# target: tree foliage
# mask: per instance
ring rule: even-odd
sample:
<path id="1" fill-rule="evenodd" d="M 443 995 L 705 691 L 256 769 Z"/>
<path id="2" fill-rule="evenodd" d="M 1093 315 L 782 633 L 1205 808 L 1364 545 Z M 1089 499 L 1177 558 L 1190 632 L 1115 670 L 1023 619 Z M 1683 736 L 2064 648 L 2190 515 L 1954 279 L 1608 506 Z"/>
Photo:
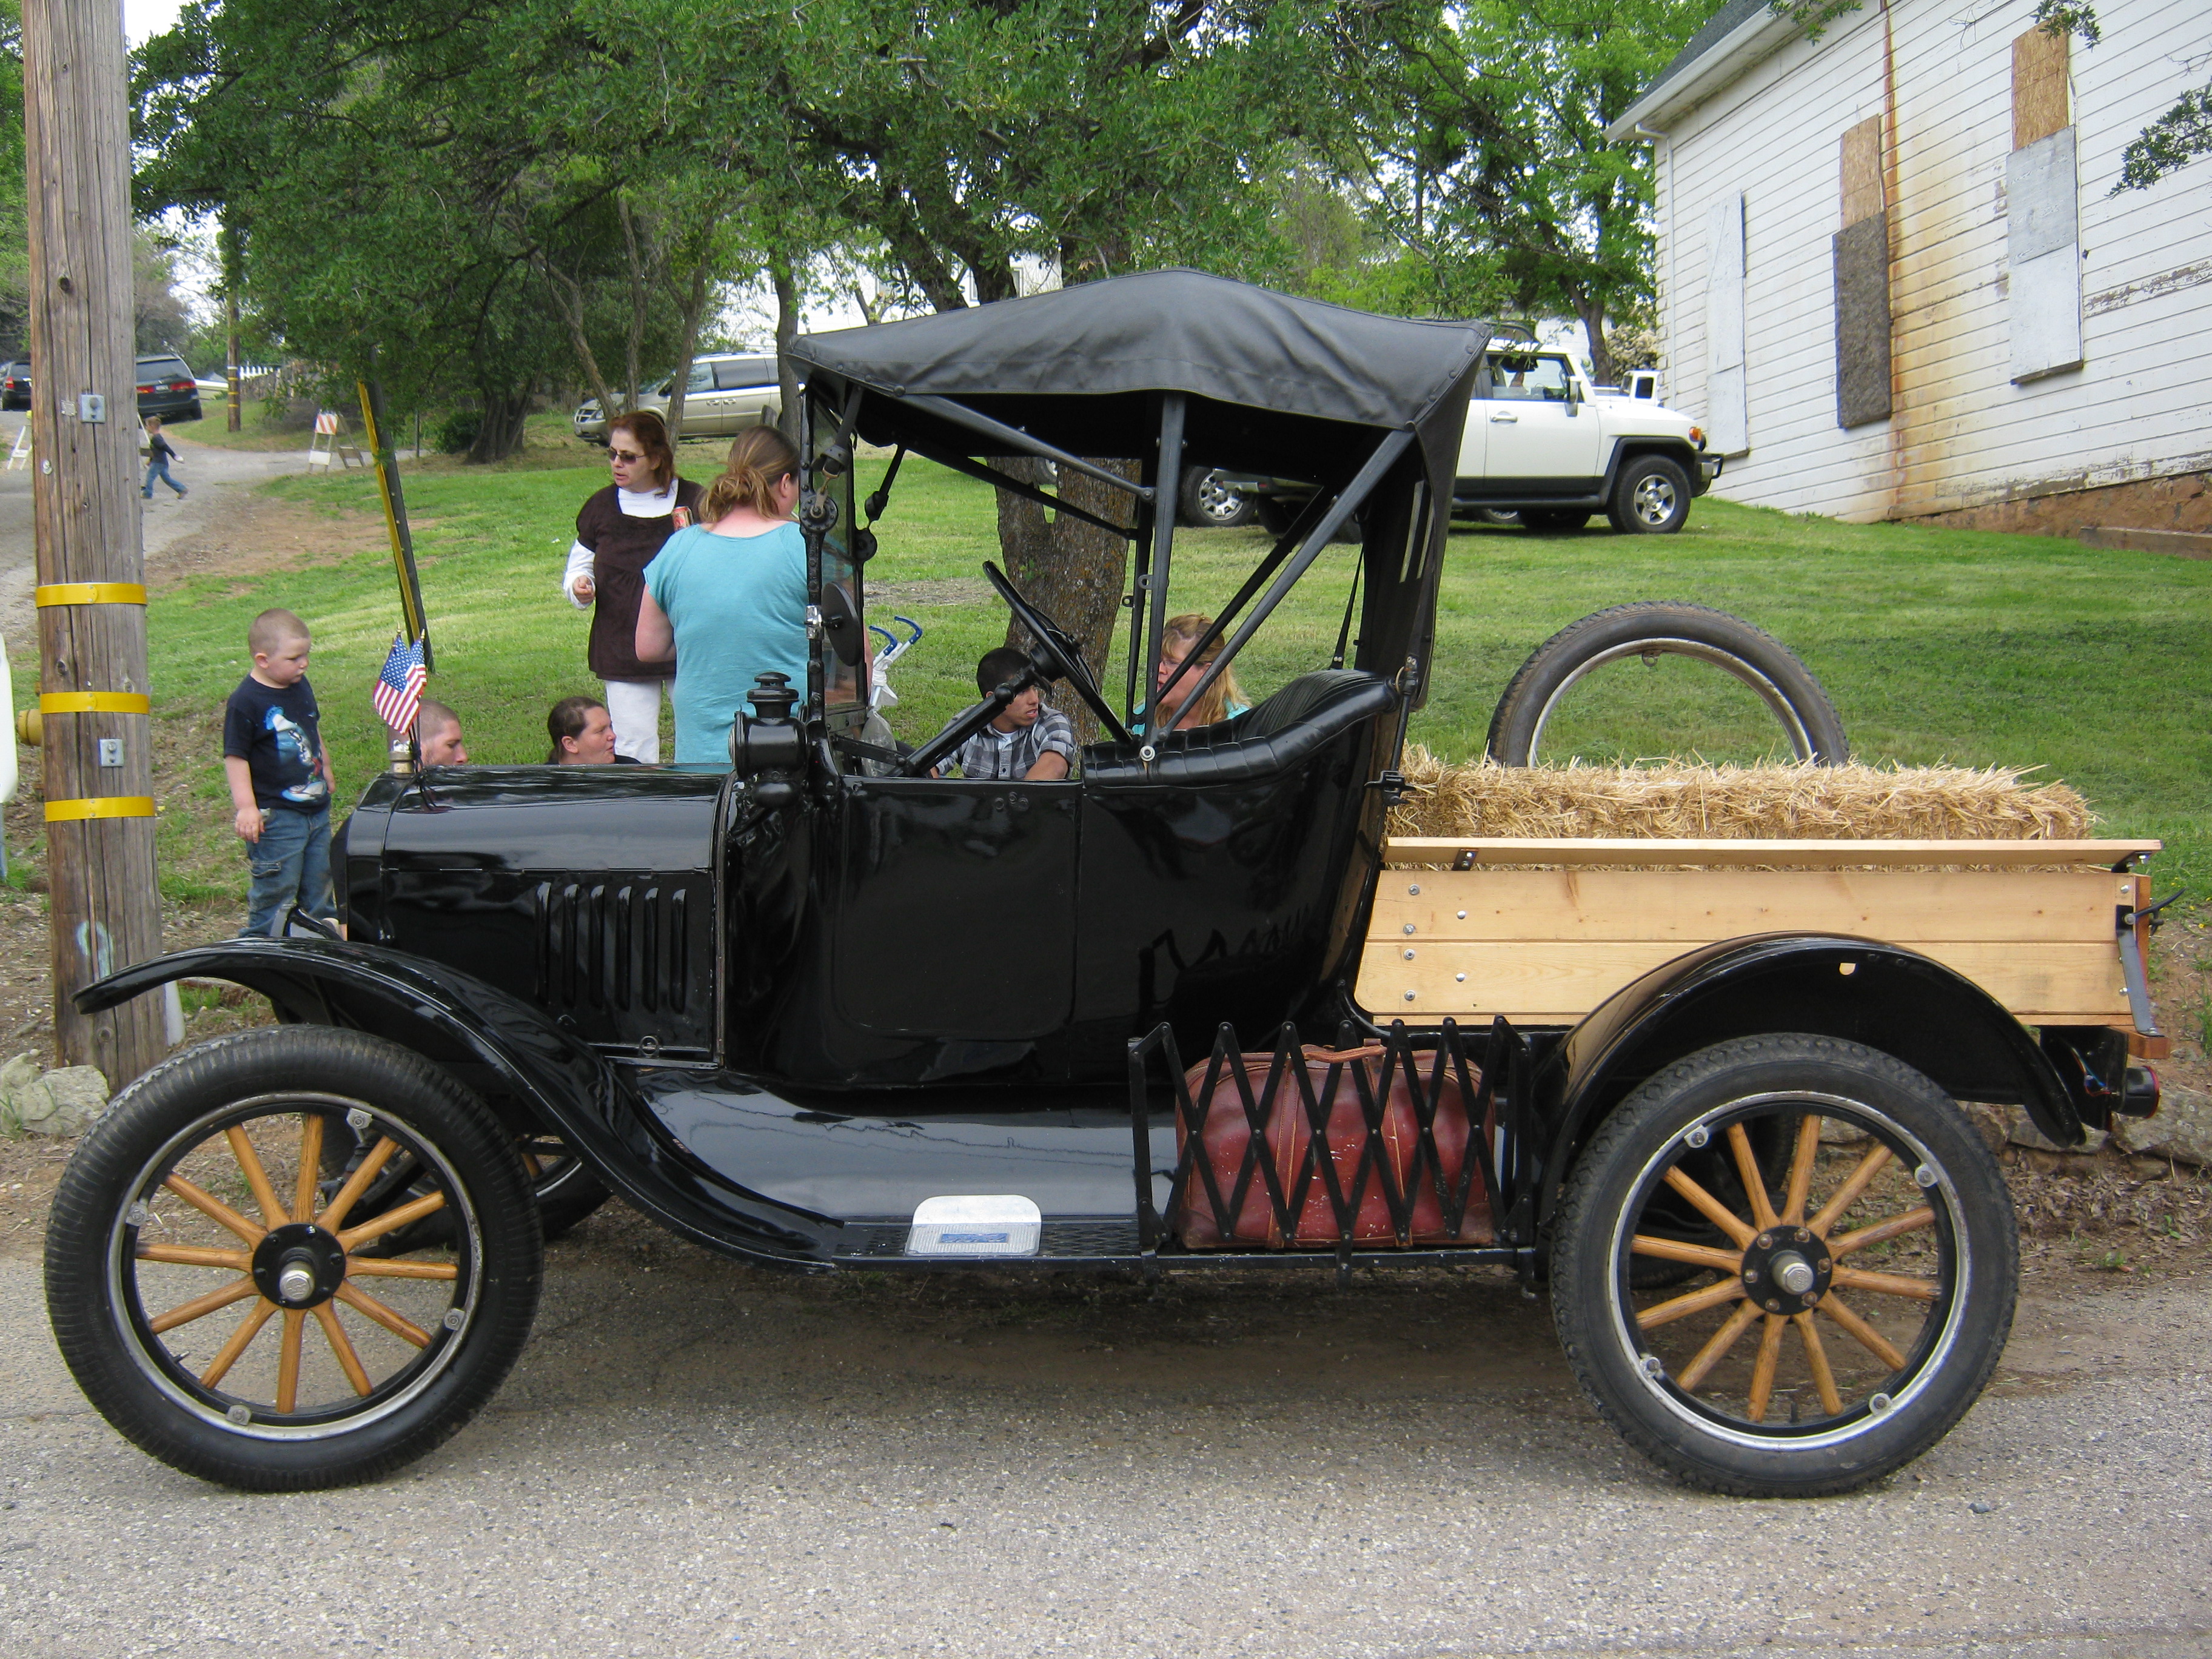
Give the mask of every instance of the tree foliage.
<path id="1" fill-rule="evenodd" d="M 1406 308 L 1464 316 L 1505 310 L 1583 321 L 1598 379 L 1612 378 L 1607 330 L 1644 321 L 1653 300 L 1652 161 L 1644 144 L 1607 141 L 1604 133 L 1721 0 L 1471 0 L 1410 17 L 1396 30 L 1389 75 L 1372 98 L 1343 170 L 1363 181 L 1374 217 L 1401 252 Z"/>

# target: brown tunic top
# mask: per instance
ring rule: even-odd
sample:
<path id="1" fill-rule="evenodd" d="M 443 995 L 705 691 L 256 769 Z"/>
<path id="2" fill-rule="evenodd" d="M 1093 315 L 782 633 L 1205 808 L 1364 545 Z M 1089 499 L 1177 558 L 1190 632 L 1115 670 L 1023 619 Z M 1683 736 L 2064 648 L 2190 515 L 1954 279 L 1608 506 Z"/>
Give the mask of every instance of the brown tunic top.
<path id="1" fill-rule="evenodd" d="M 593 552 L 595 593 L 587 657 L 590 671 L 604 680 L 669 679 L 676 672 L 673 659 L 646 663 L 636 658 L 635 642 L 645 568 L 678 526 L 674 514 L 651 518 L 632 516 L 620 510 L 617 488 L 611 483 L 588 498 L 577 518 L 576 541 Z M 675 502 L 696 520 L 702 493 L 697 484 L 678 478 Z"/>

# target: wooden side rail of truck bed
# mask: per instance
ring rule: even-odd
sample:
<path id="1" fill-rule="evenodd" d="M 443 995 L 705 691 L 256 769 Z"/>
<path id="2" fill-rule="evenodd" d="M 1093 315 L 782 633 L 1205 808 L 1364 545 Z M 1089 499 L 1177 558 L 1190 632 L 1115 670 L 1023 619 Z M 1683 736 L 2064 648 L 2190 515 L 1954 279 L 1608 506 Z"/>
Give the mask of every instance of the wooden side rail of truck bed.
<path id="1" fill-rule="evenodd" d="M 2149 902 L 2149 879 L 2131 871 L 2161 845 L 2156 841 L 1657 840 L 1389 838 L 1356 993 L 1358 1003 L 1379 1018 L 1487 1020 L 1500 1013 L 1517 1025 L 1572 1024 L 1638 975 L 1706 943 L 1773 932 L 1831 932 L 1899 944 L 1942 962 L 1981 986 L 2024 1023 L 2154 1030 L 2148 1009 L 2132 1006 L 2118 924 Z M 2148 923 L 2134 921 L 2135 944 L 2145 945 Z"/>

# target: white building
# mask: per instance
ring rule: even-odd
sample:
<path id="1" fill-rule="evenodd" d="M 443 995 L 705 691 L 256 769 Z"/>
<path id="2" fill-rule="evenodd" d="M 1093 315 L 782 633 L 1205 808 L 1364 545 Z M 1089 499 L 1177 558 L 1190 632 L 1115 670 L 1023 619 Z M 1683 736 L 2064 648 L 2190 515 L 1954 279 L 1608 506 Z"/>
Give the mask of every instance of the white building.
<path id="1" fill-rule="evenodd" d="M 1875 0 L 1833 21 L 1816 41 L 1759 0 L 1736 0 L 1717 15 L 1609 131 L 1652 141 L 1657 164 L 1658 270 L 1669 403 L 1704 419 L 1730 459 L 1717 492 L 1741 501 L 1861 520 L 1939 516 L 1946 523 L 2064 532 L 2091 525 L 2212 532 L 2212 159 L 2198 160 L 2148 190 L 2112 194 L 2126 144 L 2212 71 L 2212 0 L 2100 0 L 2100 45 L 2052 38 L 2033 26 L 2033 0 Z"/>

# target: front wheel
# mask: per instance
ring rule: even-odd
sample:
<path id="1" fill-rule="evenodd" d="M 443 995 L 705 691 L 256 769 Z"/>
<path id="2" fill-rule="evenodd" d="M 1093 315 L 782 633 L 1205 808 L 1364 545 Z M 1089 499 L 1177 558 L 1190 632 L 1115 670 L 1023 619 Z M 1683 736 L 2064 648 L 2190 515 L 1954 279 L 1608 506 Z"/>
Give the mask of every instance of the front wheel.
<path id="1" fill-rule="evenodd" d="M 1692 493 L 1687 473 L 1679 463 L 1662 454 L 1635 457 L 1620 468 L 1607 511 L 1615 531 L 1633 534 L 1662 534 L 1678 532 L 1687 519 Z"/>
<path id="2" fill-rule="evenodd" d="M 2017 1223 L 1996 1160 L 1953 1101 L 1928 1078 L 1879 1051 L 1827 1037 L 1787 1034 L 1739 1039 L 1702 1050 L 1647 1079 L 1607 1119 L 1573 1169 L 1562 1210 L 1551 1286 L 1555 1322 L 1572 1369 L 1601 1413 L 1632 1444 L 1690 1486 L 1737 1496 L 1795 1497 L 1847 1492 L 1890 1473 L 1929 1449 L 1960 1420 L 1992 1376 L 2010 1329 L 2018 1285 Z M 1640 1288 L 1637 1265 L 1648 1261 L 1693 1267 L 1695 1287 Z"/>
<path id="3" fill-rule="evenodd" d="M 536 1203 L 511 1136 L 483 1105 L 434 1066 L 399 1046 L 362 1032 L 289 1025 L 216 1038 L 156 1067 L 121 1095 L 70 1163 L 54 1201 L 45 1257 L 49 1314 L 59 1347 L 79 1385 L 109 1422 L 149 1454 L 188 1474 L 250 1491 L 305 1490 L 377 1478 L 423 1455 L 458 1430 L 492 1395 L 528 1338 L 543 1261 Z M 398 1164 L 415 1171 L 398 1202 L 374 1199 L 382 1173 Z M 449 1218 L 435 1241 L 404 1249 L 402 1236 L 429 1218 Z"/>

